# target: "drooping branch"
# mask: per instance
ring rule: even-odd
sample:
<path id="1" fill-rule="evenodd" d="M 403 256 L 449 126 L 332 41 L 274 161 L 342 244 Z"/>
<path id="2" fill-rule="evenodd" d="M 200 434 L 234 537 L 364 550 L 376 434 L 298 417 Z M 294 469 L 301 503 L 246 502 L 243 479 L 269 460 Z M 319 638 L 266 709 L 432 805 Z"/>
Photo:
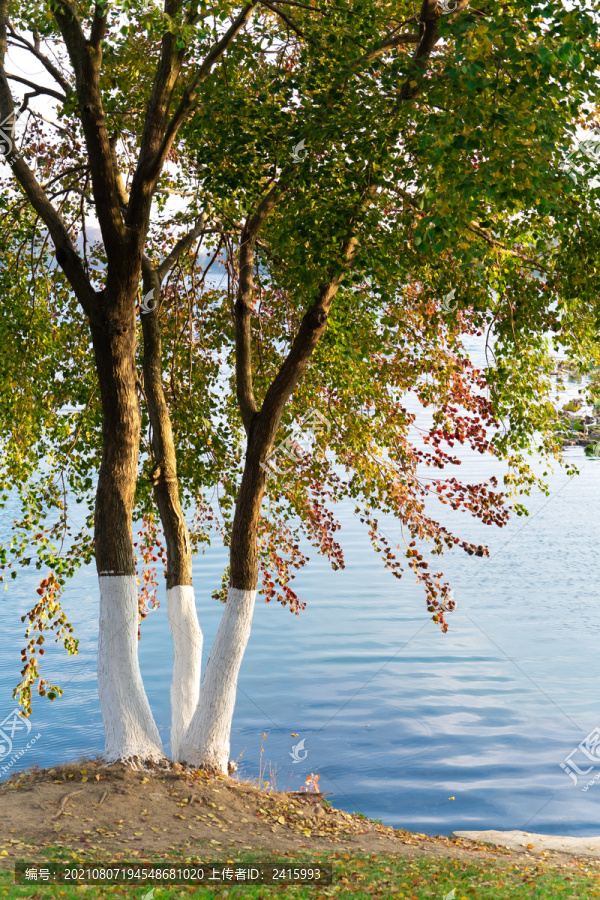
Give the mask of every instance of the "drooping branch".
<path id="1" fill-rule="evenodd" d="M 491 246 L 495 246 L 503 252 L 510 256 L 517 258 L 541 271 L 548 271 L 548 269 L 537 259 L 528 256 L 518 251 L 506 246 L 506 244 L 496 238 L 488 230 L 483 228 L 475 222 L 471 221 L 466 226 L 469 230 L 477 234 Z M 405 191 L 398 189 L 397 192 L 410 206 L 416 210 L 420 210 L 420 198 L 413 196 Z"/>

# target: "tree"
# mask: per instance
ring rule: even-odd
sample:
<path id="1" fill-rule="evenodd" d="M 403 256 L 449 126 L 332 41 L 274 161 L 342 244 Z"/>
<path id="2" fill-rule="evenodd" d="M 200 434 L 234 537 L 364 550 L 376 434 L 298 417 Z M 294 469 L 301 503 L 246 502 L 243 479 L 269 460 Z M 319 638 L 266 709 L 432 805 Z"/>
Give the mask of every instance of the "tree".
<path id="1" fill-rule="evenodd" d="M 260 564 L 269 599 L 277 573 L 284 601 L 299 609 L 289 585 L 291 569 L 304 561 L 295 541 L 299 526 L 339 566 L 341 557 L 328 500 L 351 495 L 370 526 L 373 542 L 397 576 L 402 567 L 378 529 L 377 509 L 396 513 L 411 534 L 404 556 L 426 587 L 429 611 L 441 625 L 452 604 L 440 572 L 432 575 L 415 541 L 429 538 L 437 553 L 458 542 L 469 552 L 485 553 L 443 530 L 423 507 L 429 493 L 498 525 L 506 521 L 505 496 L 492 485 L 462 485 L 453 478 L 425 483 L 417 467 L 453 462 L 441 445 L 461 441 L 505 455 L 516 469 L 515 486 L 532 484 L 523 456 L 525 441 L 543 424 L 547 450 L 555 450 L 539 367 L 550 365 L 541 342 L 551 298 L 553 219 L 567 204 L 556 148 L 575 121 L 589 90 L 588 75 L 597 64 L 593 19 L 583 9 L 567 14 L 558 4 L 469 11 L 464 0 L 446 17 L 429 1 L 415 18 L 402 4 L 341 3 L 332 8 L 250 3 L 241 10 L 225 3 L 219 19 L 202 6 L 172 1 L 135 21 L 140 4 L 123 3 L 118 18 L 99 2 L 93 13 L 62 0 L 48 13 L 26 6 L 12 27 L 6 0 L 0 4 L 1 54 L 5 58 L 7 37 L 41 61 L 61 89 L 54 90 L 66 134 L 83 134 L 81 149 L 62 143 L 58 176 L 68 196 L 81 190 L 66 161 L 86 173 L 81 208 L 95 211 L 103 240 L 96 257 L 107 266 L 102 278 L 80 253 L 56 207 L 26 157 L 10 162 L 15 180 L 53 239 L 58 263 L 88 320 L 102 407 L 102 455 L 94 516 L 95 546 L 101 597 L 99 684 L 109 757 L 157 757 L 161 752 L 135 656 L 138 607 L 131 525 L 140 441 L 135 311 L 140 279 L 150 304 L 141 309 L 143 392 L 153 438 L 148 464 L 167 546 L 168 611 L 177 654 L 172 689 L 174 756 L 225 772 L 238 671 L 250 630 Z M 181 500 L 210 517 L 201 490 L 224 478 L 224 533 L 232 551 L 225 613 L 200 688 L 200 636 L 191 587 L 191 545 Z M 351 475 L 343 481 L 330 458 L 318 453 L 302 460 L 302 477 L 269 500 L 281 519 L 264 520 L 265 473 L 282 422 L 291 420 L 290 398 L 302 413 L 318 398 L 333 420 L 328 447 Z M 186 257 L 211 231 L 225 252 L 238 297 L 230 320 L 227 295 L 193 289 L 194 268 Z M 194 326 L 209 337 L 200 362 L 209 399 L 192 398 L 182 409 L 176 390 L 186 380 L 178 321 L 190 293 L 201 298 L 188 306 L 188 351 L 194 356 Z M 508 337 L 490 374 L 475 372 L 460 350 L 460 330 L 477 332 L 491 323 Z M 194 198 L 171 218 L 180 235 L 161 253 L 147 245 L 154 199 L 163 212 L 162 190 Z M 433 413 L 430 455 L 410 442 L 411 417 L 400 404 L 405 390 L 414 390 Z M 215 473 L 189 462 L 203 412 L 211 414 L 204 451 L 214 437 Z M 218 396 L 216 359 L 227 354 L 238 409 Z M 0 71 L 0 111 L 5 120 L 14 115 L 9 75 Z M 456 288 L 470 310 L 443 311 L 438 298 Z M 67 51 L 70 65 L 59 68 L 41 48 L 40 38 Z M 516 306 L 529 310 L 518 347 L 509 340 Z M 173 349 L 170 387 L 166 391 L 162 345 L 165 331 Z M 486 430 L 500 414 L 507 418 L 507 434 L 490 440 Z M 522 388 L 525 372 L 537 378 L 539 395 Z M 239 411 L 246 447 L 240 481 Z M 148 511 L 149 495 L 138 481 L 137 502 Z M 527 132 L 532 108 L 543 127 Z M 375 416 L 352 415 L 357 400 Z M 127 75 L 138 78 L 139 93 L 132 98 Z M 164 279 L 176 265 L 179 279 L 165 288 Z M 519 383 L 519 407 L 509 400 L 513 384 Z M 542 268 L 550 273 L 545 283 L 534 276 Z M 29 81 L 34 96 L 48 90 Z M 480 392 L 492 386 L 494 405 Z"/>

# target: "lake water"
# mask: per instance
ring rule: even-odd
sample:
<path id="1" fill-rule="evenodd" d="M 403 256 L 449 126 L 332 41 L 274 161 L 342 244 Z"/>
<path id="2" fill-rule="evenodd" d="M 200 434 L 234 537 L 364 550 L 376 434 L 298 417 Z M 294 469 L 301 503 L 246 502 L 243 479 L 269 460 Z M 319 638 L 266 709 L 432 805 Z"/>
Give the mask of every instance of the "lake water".
<path id="1" fill-rule="evenodd" d="M 336 806 L 419 832 L 448 834 L 455 829 L 512 829 L 574 835 L 599 834 L 600 782 L 581 790 L 600 768 L 595 735 L 570 760 L 589 775 L 570 777 L 559 765 L 600 723 L 600 705 L 596 696 L 600 666 L 598 550 L 600 541 L 600 461 L 586 459 L 577 447 L 567 454 L 580 462 L 581 475 L 572 479 L 559 470 L 550 479 L 551 495 L 530 498 L 530 517 L 515 518 L 504 529 L 491 528 L 442 506 L 438 512 L 445 523 L 453 523 L 462 537 L 489 544 L 491 559 L 479 559 L 454 550 L 441 564 L 455 590 L 457 610 L 448 616 L 450 628 L 445 636 L 428 618 L 423 593 L 410 574 L 396 581 L 371 551 L 364 526 L 352 517 L 350 506 L 340 509 L 346 569 L 335 574 L 313 550 L 310 564 L 296 579 L 296 590 L 308 606 L 297 618 L 277 604 L 258 601 L 251 638 L 241 671 L 232 738 L 232 759 L 239 756 L 242 775 L 257 778 L 263 732 L 262 769 L 275 770 L 277 787 L 299 789 L 311 772 L 320 775 L 320 785 Z M 70 659 L 51 645 L 44 658 L 45 676 L 64 687 L 64 697 L 52 703 L 35 698 L 30 734 L 15 734 L 13 755 L 37 734 L 41 735 L 15 766 L 48 765 L 103 751 L 103 738 L 95 675 L 98 598 L 94 567 L 82 571 L 66 590 L 64 604 L 80 639 L 80 655 Z M 0 590 L 0 722 L 16 707 L 10 695 L 17 680 L 24 627 L 19 618 L 33 602 L 38 579 L 31 574 Z M 144 621 L 139 649 L 146 690 L 167 750 L 172 651 L 163 595 L 161 607 Z M 209 598 L 221 577 L 226 550 L 217 547 L 194 560 L 194 584 L 207 655 L 220 618 L 221 607 Z M 463 466 L 451 473 L 467 481 L 482 480 L 503 470 L 492 460 L 463 452 Z M 307 757 L 297 764 L 291 760 L 292 747 L 303 740 Z M 400 529 L 392 520 L 383 527 L 396 544 L 400 539 Z"/>

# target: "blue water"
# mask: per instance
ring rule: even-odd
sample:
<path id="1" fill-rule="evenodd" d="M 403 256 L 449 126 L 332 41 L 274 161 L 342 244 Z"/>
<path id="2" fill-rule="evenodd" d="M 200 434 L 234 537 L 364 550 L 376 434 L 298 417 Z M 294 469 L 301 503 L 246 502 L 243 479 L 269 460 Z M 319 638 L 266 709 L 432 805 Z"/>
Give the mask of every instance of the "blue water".
<path id="1" fill-rule="evenodd" d="M 335 574 L 313 550 L 309 566 L 296 579 L 296 589 L 308 607 L 297 617 L 277 604 L 258 601 L 251 638 L 242 667 L 232 735 L 232 759 L 239 756 L 242 775 L 257 778 L 263 740 L 262 770 L 275 771 L 277 788 L 299 788 L 310 773 L 320 774 L 320 786 L 337 806 L 419 832 L 447 834 L 456 829 L 512 829 L 574 835 L 599 834 L 600 782 L 583 792 L 584 777 L 575 786 L 559 765 L 600 722 L 597 686 L 600 673 L 599 643 L 598 550 L 600 539 L 600 461 L 586 460 L 579 448 L 566 452 L 580 463 L 582 474 L 570 480 L 560 469 L 550 478 L 551 496 L 535 495 L 529 500 L 530 517 L 514 518 L 503 530 L 487 526 L 441 506 L 437 513 L 464 537 L 490 545 L 489 561 L 454 551 L 442 560 L 455 591 L 457 610 L 447 617 L 451 628 L 445 635 L 429 620 L 422 591 L 410 573 L 398 582 L 371 552 L 365 528 L 352 516 L 350 506 L 339 509 L 347 568 Z M 52 645 L 44 658 L 45 676 L 64 687 L 64 696 L 53 703 L 35 698 L 30 735 L 15 734 L 13 754 L 38 732 L 41 736 L 15 766 L 45 766 L 102 751 L 103 739 L 95 676 L 98 598 L 95 572 L 92 566 L 81 572 L 65 591 L 64 604 L 80 639 L 80 656 L 69 659 Z M 19 618 L 33 602 L 38 578 L 26 575 L 0 593 L 0 721 L 16 707 L 10 693 L 17 682 L 24 627 Z M 168 747 L 170 682 L 172 657 L 164 596 L 160 608 L 143 622 L 140 658 L 147 692 L 164 744 Z M 222 608 L 210 598 L 225 565 L 225 549 L 216 547 L 193 561 L 198 612 L 208 654 Z M 457 477 L 479 481 L 503 471 L 496 461 L 466 453 Z M 593 776 L 600 768 L 579 753 L 572 759 Z M 289 753 L 303 739 L 307 759 L 294 764 Z M 400 528 L 390 520 L 383 527 L 396 544 L 400 539 Z"/>

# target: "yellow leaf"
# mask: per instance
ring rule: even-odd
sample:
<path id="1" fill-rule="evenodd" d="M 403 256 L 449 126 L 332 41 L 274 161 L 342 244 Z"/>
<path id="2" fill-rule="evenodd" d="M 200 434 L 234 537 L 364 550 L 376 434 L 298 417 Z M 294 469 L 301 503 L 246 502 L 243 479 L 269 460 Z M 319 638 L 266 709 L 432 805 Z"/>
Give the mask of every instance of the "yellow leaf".
<path id="1" fill-rule="evenodd" d="M 409 86 L 412 87 L 416 87 L 418 83 L 417 81 L 413 80 L 409 82 Z"/>

